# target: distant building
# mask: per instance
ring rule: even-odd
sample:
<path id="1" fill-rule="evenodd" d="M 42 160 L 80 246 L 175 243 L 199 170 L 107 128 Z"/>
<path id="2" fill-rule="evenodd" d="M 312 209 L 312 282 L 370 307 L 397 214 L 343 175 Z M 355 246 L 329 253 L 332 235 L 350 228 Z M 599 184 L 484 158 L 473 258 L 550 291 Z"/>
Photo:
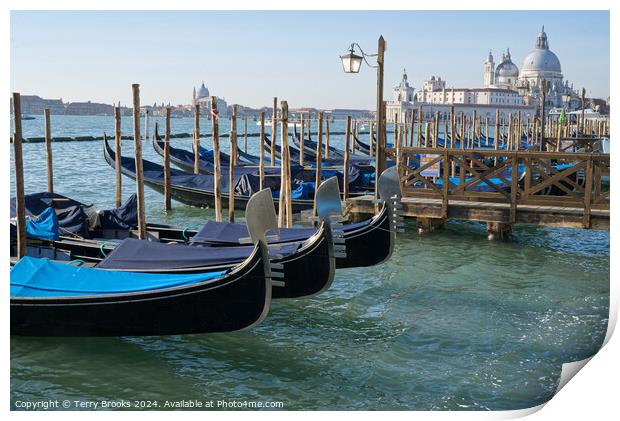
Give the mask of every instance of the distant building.
<path id="1" fill-rule="evenodd" d="M 536 39 L 534 49 L 525 57 L 521 70 L 512 62 L 509 49 L 502 56 L 502 60 L 494 69 L 494 61 L 491 51 L 484 63 L 484 87 L 510 89 L 518 92 L 523 98 L 525 104 L 539 107 L 543 80 L 547 81 L 547 89 L 545 99 L 545 104 L 548 110 L 554 107 L 565 107 L 569 110 L 573 110 L 580 106 L 579 94 L 573 89 L 573 85 L 569 84 L 568 80 L 564 81 L 559 58 L 549 48 L 548 38 L 543 26 Z"/>
<path id="2" fill-rule="evenodd" d="M 197 92 L 195 87 L 193 90 L 192 103 L 193 106 L 200 105 L 202 115 L 207 115 L 210 119 L 211 113 L 211 97 L 210 93 L 208 89 L 205 85 L 203 81 Z M 225 100 L 218 97 L 217 100 L 217 105 L 218 115 L 222 117 L 228 117 L 229 113 L 228 106 Z"/>
<path id="3" fill-rule="evenodd" d="M 112 105 L 88 101 L 86 102 L 74 102 L 66 104 L 65 111 L 64 113 L 67 115 L 114 115 L 114 106 Z"/>
<path id="4" fill-rule="evenodd" d="M 478 114 L 494 117 L 495 113 L 490 110 L 499 109 L 501 116 L 520 111 L 533 116 L 540 106 L 543 81 L 547 82 L 547 89 L 545 95 L 545 105 L 548 113 L 555 108 L 565 107 L 570 111 L 582 107 L 579 95 L 563 76 L 559 59 L 549 48 L 548 37 L 543 28 L 537 36 L 534 48 L 525 58 L 521 70 L 513 63 L 509 48 L 502 55 L 501 62 L 496 65 L 492 52 L 488 54 L 483 64 L 483 88 L 446 88 L 446 81 L 434 76 L 423 82 L 421 89 L 415 95 L 413 88 L 409 85 L 405 71 L 400 84 L 393 89 L 393 99 L 387 103 L 387 120 L 393 122 L 396 117 L 401 122 L 405 115 L 420 106 L 436 110 L 442 110 L 453 105 L 461 111 L 471 113 L 475 108 Z M 597 104 L 601 110 L 605 110 L 602 101 Z"/>
<path id="5" fill-rule="evenodd" d="M 535 108 L 525 104 L 522 97 L 514 90 L 496 87 L 474 88 L 446 88 L 446 82 L 439 77 L 434 76 L 423 82 L 422 87 L 416 94 L 413 87 L 408 84 L 406 71 L 404 72 L 400 83 L 393 90 L 393 100 L 387 102 L 386 113 L 387 122 L 394 122 L 397 118 L 400 123 L 405 120 L 405 115 L 411 115 L 412 110 L 417 110 L 422 107 L 424 119 L 430 119 L 439 111 L 441 119 L 448 118 L 451 107 L 454 106 L 456 114 L 462 112 L 473 115 L 474 109 L 478 116 L 487 117 L 493 122 L 495 118 L 495 109 L 499 109 L 502 117 L 506 116 L 510 113 L 516 113 L 520 112 L 524 115 L 534 116 Z M 504 81 L 507 76 L 503 73 L 498 80 Z M 493 74 L 492 80 L 497 80 L 497 75 Z"/>
<path id="6" fill-rule="evenodd" d="M 44 99 L 36 95 L 21 95 L 21 108 L 22 114 L 29 115 L 29 114 L 36 115 L 43 114 L 45 108 L 49 108 L 52 115 L 65 114 L 65 105 L 62 101 L 62 99 Z M 12 100 L 11 100 L 11 113 L 13 109 Z"/>
<path id="7" fill-rule="evenodd" d="M 353 119 L 374 119 L 374 114 L 371 110 L 349 109 L 333 109 L 331 110 L 327 110 L 325 111 L 328 116 L 336 120 L 344 120 L 349 116 Z"/>

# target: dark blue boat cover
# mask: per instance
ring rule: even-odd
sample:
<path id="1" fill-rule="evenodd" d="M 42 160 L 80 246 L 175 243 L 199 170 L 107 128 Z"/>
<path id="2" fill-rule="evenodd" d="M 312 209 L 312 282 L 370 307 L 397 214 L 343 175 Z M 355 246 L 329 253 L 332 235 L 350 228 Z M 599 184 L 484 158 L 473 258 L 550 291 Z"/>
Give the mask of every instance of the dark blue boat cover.
<path id="1" fill-rule="evenodd" d="M 122 241 L 103 261 L 98 264 L 97 268 L 115 269 L 148 270 L 192 268 L 238 264 L 251 255 L 255 246 L 244 246 L 224 248 L 194 246 L 170 243 L 159 243 L 129 238 Z M 295 244 L 284 248 L 276 253 L 287 255 L 293 253 L 298 249 L 299 245 Z"/>
<path id="2" fill-rule="evenodd" d="M 167 274 L 153 274 L 118 272 L 70 265 L 45 259 L 35 258 L 26 256 L 19 260 L 10 273 L 10 298 L 33 297 L 56 297 L 79 296 L 111 295 L 165 289 L 195 284 L 221 278 L 227 271 L 219 271 L 207 273 L 175 275 Z"/>
<path id="3" fill-rule="evenodd" d="M 208 221 L 197 233 L 190 241 L 195 244 L 204 243 L 233 244 L 239 244 L 239 239 L 250 237 L 246 225 L 242 224 L 221 222 Z M 280 232 L 279 239 L 269 243 L 274 243 L 296 241 L 303 241 L 315 234 L 317 230 L 314 228 L 280 228 Z M 344 224 L 342 229 L 345 233 L 350 232 L 369 225 L 372 219 L 368 219 L 358 223 Z M 270 236 L 276 233 L 269 233 Z"/>
<path id="4" fill-rule="evenodd" d="M 134 192 L 121 207 L 115 209 L 103 210 L 98 211 L 99 223 L 102 228 L 107 229 L 115 229 L 128 230 L 137 228 L 138 223 L 137 212 L 137 196 Z"/>

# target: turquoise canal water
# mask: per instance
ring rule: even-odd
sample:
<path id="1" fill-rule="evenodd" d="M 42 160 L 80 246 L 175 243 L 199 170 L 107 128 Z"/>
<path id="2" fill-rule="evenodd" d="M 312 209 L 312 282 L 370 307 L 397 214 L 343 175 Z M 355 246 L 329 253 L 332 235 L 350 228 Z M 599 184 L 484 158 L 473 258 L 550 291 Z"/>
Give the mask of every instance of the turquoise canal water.
<path id="1" fill-rule="evenodd" d="M 246 331 L 222 334 L 134 338 L 11 338 L 11 400 L 14 408 L 17 401 L 60 400 L 155 400 L 161 406 L 164 400 L 279 401 L 287 409 L 405 409 L 428 410 L 515 409 L 537 405 L 551 398 L 559 379 L 562 363 L 585 358 L 598 351 L 606 331 L 609 301 L 609 232 L 516 226 L 512 242 L 488 242 L 483 224 L 450 222 L 445 230 L 424 237 L 416 234 L 414 221 L 407 221 L 406 232 L 398 236 L 394 254 L 389 262 L 373 268 L 338 270 L 332 288 L 320 296 L 307 299 L 274 301 L 268 318 L 261 325 Z M 59 192 L 104 208 L 112 206 L 114 198 L 113 170 L 105 163 L 100 142 L 54 144 L 55 189 Z M 173 202 L 173 211 L 165 213 L 162 195 L 146 188 L 148 220 L 183 225 L 200 223 L 214 215 L 211 210 L 194 208 Z M 53 128 L 55 136 L 96 135 L 114 130 L 110 117 L 54 117 Z M 38 192 L 46 188 L 44 145 L 24 144 L 26 192 Z M 24 121 L 25 137 L 42 135 L 42 120 Z M 174 119 L 172 132 L 191 132 L 192 119 Z M 161 162 L 148 143 L 144 145 L 144 158 Z M 135 190 L 131 181 L 124 177 L 124 198 Z M 126 134 L 130 134 L 131 119 L 126 118 L 123 125 Z M 130 141 L 125 142 L 124 154 L 132 154 Z M 342 145 L 342 136 L 330 139 L 336 146 Z M 331 128 L 342 132 L 342 122 L 336 122 Z M 189 149 L 190 140 L 174 140 Z M 250 138 L 250 150 L 255 151 L 256 138 Z"/>

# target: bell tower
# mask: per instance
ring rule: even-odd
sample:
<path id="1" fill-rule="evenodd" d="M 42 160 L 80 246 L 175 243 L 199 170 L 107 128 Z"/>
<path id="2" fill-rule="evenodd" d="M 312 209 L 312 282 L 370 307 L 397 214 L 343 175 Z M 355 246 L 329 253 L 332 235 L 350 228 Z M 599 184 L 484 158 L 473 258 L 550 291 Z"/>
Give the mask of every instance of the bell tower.
<path id="1" fill-rule="evenodd" d="M 488 56 L 484 64 L 484 87 L 489 87 L 495 84 L 495 65 L 492 53 L 490 50 Z"/>

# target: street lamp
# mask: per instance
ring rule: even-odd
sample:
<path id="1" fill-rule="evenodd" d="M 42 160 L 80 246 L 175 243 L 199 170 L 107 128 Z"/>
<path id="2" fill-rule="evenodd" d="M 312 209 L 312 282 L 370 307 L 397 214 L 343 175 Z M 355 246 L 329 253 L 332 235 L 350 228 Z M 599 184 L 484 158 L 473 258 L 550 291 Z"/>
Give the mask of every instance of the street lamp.
<path id="1" fill-rule="evenodd" d="M 360 71 L 362 60 L 370 67 L 377 69 L 376 113 L 376 125 L 377 129 L 375 176 L 375 198 L 378 198 L 378 178 L 386 167 L 385 150 L 385 129 L 383 125 L 384 116 L 383 97 L 384 57 L 386 46 L 383 36 L 380 36 L 378 40 L 378 50 L 377 54 L 366 54 L 358 44 L 354 42 L 350 46 L 347 54 L 340 56 L 345 73 L 357 73 Z M 367 57 L 376 57 L 376 65 L 372 65 L 368 62 Z M 361 55 L 355 53 L 356 48 Z"/>
<path id="2" fill-rule="evenodd" d="M 364 58 L 363 56 L 356 55 L 354 51 L 354 46 L 358 44 L 353 43 L 349 49 L 349 53 L 344 55 L 340 56 L 341 62 L 342 60 L 343 69 L 345 73 L 358 73 L 361 67 L 361 63 Z"/>

